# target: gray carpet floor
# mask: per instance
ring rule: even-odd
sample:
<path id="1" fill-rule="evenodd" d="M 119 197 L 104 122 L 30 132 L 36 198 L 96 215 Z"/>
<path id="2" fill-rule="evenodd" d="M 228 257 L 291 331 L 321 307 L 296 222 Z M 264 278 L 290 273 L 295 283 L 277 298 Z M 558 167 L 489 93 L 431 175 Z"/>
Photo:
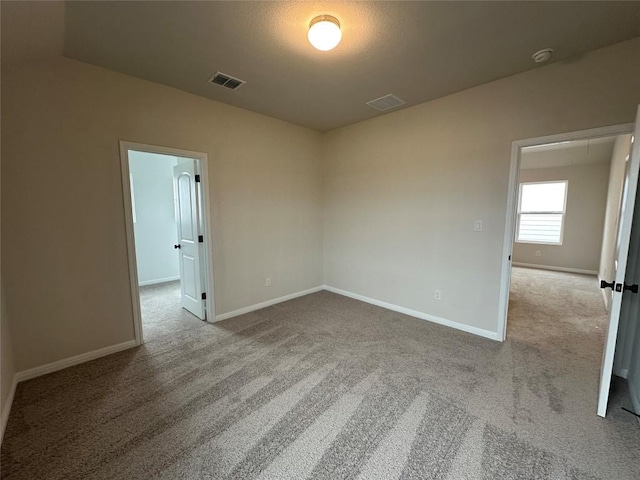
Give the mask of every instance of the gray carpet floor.
<path id="1" fill-rule="evenodd" d="M 640 479 L 640 428 L 634 418 L 619 407 L 630 406 L 624 382 L 616 380 L 607 419 L 595 416 L 599 367 L 606 319 L 595 277 L 518 269 L 514 271 L 507 342 L 498 343 L 326 292 L 316 293 L 212 325 L 200 321 L 179 309 L 175 284 L 144 288 L 142 300 L 146 342 L 143 346 L 19 384 L 2 448 L 2 479 L 471 479 Z"/>

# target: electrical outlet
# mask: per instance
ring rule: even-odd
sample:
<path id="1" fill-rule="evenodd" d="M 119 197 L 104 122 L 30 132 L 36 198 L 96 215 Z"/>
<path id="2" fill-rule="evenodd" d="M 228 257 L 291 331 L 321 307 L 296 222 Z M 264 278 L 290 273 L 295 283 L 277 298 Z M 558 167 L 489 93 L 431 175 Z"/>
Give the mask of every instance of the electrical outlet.
<path id="1" fill-rule="evenodd" d="M 483 231 L 483 221 L 481 220 L 475 220 L 474 223 L 474 231 L 480 232 Z"/>
<path id="2" fill-rule="evenodd" d="M 536 250 L 535 252 L 535 256 L 537 257 L 541 257 L 541 252 L 540 250 Z"/>
<path id="3" fill-rule="evenodd" d="M 442 293 L 440 289 L 436 289 L 435 291 L 434 289 L 434 299 L 438 301 L 442 300 L 441 299 Z"/>
<path id="4" fill-rule="evenodd" d="M 272 285 L 272 281 L 271 277 L 266 277 L 265 282 L 265 286 L 270 287 Z"/>

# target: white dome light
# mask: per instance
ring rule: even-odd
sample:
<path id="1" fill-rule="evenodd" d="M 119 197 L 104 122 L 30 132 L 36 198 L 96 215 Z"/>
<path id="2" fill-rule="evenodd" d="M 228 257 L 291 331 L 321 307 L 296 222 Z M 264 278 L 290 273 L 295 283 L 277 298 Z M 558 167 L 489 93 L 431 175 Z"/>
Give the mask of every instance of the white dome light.
<path id="1" fill-rule="evenodd" d="M 339 21 L 334 17 L 327 15 L 321 15 L 313 19 L 310 24 L 308 35 L 309 42 L 317 49 L 323 51 L 327 51 L 336 47 L 341 40 L 342 36 Z"/>

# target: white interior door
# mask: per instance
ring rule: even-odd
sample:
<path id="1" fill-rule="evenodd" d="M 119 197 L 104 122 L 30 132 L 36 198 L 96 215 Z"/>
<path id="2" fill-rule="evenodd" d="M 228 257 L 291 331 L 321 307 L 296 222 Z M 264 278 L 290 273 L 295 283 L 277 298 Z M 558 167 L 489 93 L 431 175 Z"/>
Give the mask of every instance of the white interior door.
<path id="1" fill-rule="evenodd" d="M 201 258 L 202 254 L 199 241 L 199 198 L 196 180 L 196 160 L 189 160 L 174 166 L 174 183 L 176 195 L 177 228 L 178 232 L 178 244 L 173 247 L 178 250 L 181 282 L 181 301 L 182 307 L 201 319 L 205 320 L 205 307 L 204 303 Z"/>
<path id="2" fill-rule="evenodd" d="M 640 105 L 637 112 L 634 134 L 634 140 L 626 166 L 625 178 L 622 195 L 618 229 L 615 279 L 605 279 L 610 284 L 605 288 L 612 288 L 612 298 L 609 323 L 607 329 L 601 371 L 597 414 L 603 418 L 606 414 L 610 388 L 621 309 L 623 295 L 632 293 L 626 289 L 625 279 L 635 201 L 640 163 Z"/>

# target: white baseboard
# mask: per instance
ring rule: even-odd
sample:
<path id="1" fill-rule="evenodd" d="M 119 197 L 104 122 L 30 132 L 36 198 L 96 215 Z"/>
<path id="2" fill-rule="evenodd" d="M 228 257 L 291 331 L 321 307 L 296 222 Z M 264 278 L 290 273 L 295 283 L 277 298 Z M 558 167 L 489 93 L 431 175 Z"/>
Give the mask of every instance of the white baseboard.
<path id="1" fill-rule="evenodd" d="M 263 302 L 222 314 L 216 315 L 215 320 L 217 322 L 255 311 L 264 308 L 283 302 L 323 290 L 323 286 L 319 286 L 297 292 Z"/>
<path id="2" fill-rule="evenodd" d="M 19 382 L 31 379 L 86 362 L 128 349 L 135 347 L 137 344 L 135 340 L 132 340 L 122 343 L 106 347 L 57 361 L 15 373 L 16 381 Z"/>
<path id="3" fill-rule="evenodd" d="M 531 268 L 545 270 L 558 271 L 562 272 L 583 274 L 590 275 L 598 275 L 598 272 L 594 270 L 587 270 L 570 268 L 553 266 L 545 265 L 533 264 L 517 262 L 512 262 L 512 266 L 521 267 Z"/>
<path id="4" fill-rule="evenodd" d="M 15 394 L 17 385 L 16 375 L 14 374 L 9 394 L 2 409 L 0 421 L 0 446 L 2 442 L 9 417 Z"/>
<path id="5" fill-rule="evenodd" d="M 324 285 L 297 292 L 256 304 L 216 316 L 215 322 L 238 316 L 303 296 L 325 290 L 407 315 L 494 340 L 498 340 L 497 333 L 466 325 L 399 306 L 329 286 Z M 138 346 L 135 340 L 125 342 L 89 352 L 18 372 L 14 376 L 11 390 L 1 414 L 1 420 L 0 445 L 2 440 L 15 394 L 17 383 L 31 379 L 96 359 Z"/>
<path id="6" fill-rule="evenodd" d="M 360 295 L 333 287 L 327 285 L 323 285 L 277 298 L 215 316 L 215 322 L 224 320 L 248 313 L 280 303 L 286 301 L 320 291 L 325 290 L 394 311 L 466 332 L 494 340 L 499 340 L 497 332 L 481 329 L 406 308 Z"/>
<path id="7" fill-rule="evenodd" d="M 137 346 L 135 339 L 122 343 L 106 347 L 36 367 L 18 372 L 14 374 L 12 385 L 9 395 L 1 412 L 0 425 L 0 444 L 1 444 L 10 413 L 17 385 L 19 382 L 31 379 L 99 358 Z"/>
<path id="8" fill-rule="evenodd" d="M 180 280 L 180 276 L 176 276 L 172 277 L 169 277 L 150 280 L 144 281 L 139 282 L 139 286 L 145 286 L 163 283 Z"/>
<path id="9" fill-rule="evenodd" d="M 613 373 L 615 375 L 624 379 L 627 379 L 628 377 L 629 369 L 615 369 Z"/>
<path id="10" fill-rule="evenodd" d="M 634 411 L 639 414 L 640 414 L 640 392 L 636 392 L 635 388 L 632 388 L 630 385 L 630 390 L 632 403 Z M 638 422 L 640 423 L 640 418 L 637 418 Z"/>
<path id="11" fill-rule="evenodd" d="M 371 298 L 333 287 L 325 285 L 324 290 L 348 297 L 394 311 L 420 319 L 428 321 L 487 338 L 498 341 L 498 333 L 463 324 L 457 322 L 442 318 L 420 312 Z"/>

